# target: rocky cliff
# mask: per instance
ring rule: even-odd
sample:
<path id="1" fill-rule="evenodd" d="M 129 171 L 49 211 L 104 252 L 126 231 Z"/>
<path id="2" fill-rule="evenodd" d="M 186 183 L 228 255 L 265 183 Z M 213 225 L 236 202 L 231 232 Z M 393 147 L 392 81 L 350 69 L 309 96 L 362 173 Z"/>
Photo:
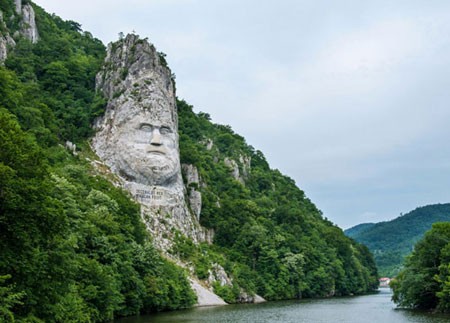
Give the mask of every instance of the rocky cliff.
<path id="1" fill-rule="evenodd" d="M 0 11 L 0 62 L 3 62 L 7 57 L 9 51 L 16 46 L 16 41 L 21 37 L 23 37 L 35 44 L 39 39 L 39 34 L 35 19 L 35 13 L 33 7 L 28 3 L 23 5 L 21 0 L 15 0 L 15 12 L 8 15 Z"/>
<path id="2" fill-rule="evenodd" d="M 150 232 L 156 237 L 155 242 L 160 249 L 167 251 L 170 247 L 175 233 L 179 232 L 197 243 L 207 241 L 207 234 L 198 221 L 198 214 L 191 214 L 185 198 L 187 192 L 182 180 L 178 141 L 178 121 L 176 107 L 174 86 L 169 68 L 165 65 L 153 45 L 135 35 L 129 35 L 124 39 L 109 46 L 104 68 L 97 76 L 97 89 L 103 93 L 108 101 L 105 115 L 96 122 L 97 133 L 92 142 L 93 148 L 98 155 L 120 180 L 123 186 L 142 206 L 142 215 Z M 200 206 L 196 205 L 192 208 L 197 211 Z"/>
<path id="3" fill-rule="evenodd" d="M 36 43 L 39 39 L 39 35 L 38 30 L 35 19 L 35 13 L 33 8 L 30 4 L 26 4 L 21 7 L 21 11 L 18 11 L 17 14 L 22 16 L 22 21 L 21 19 L 19 34 L 29 40 L 33 43 Z M 20 2 L 20 0 L 16 0 L 16 2 Z"/>

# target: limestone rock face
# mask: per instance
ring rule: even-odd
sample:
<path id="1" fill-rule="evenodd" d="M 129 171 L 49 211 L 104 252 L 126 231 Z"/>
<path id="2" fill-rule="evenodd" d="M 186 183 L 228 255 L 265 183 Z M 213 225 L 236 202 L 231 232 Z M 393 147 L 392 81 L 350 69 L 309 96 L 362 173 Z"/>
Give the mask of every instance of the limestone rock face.
<path id="1" fill-rule="evenodd" d="M 21 32 L 20 30 L 21 35 L 28 39 L 29 40 L 33 43 L 35 43 L 39 40 L 39 36 L 38 31 L 35 20 L 35 14 L 34 10 L 30 4 L 27 4 L 22 7 L 22 13 Z M 17 6 L 17 0 L 16 1 L 16 10 L 21 6 Z"/>
<path id="2" fill-rule="evenodd" d="M 198 221 L 200 218 L 202 202 L 201 193 L 197 190 L 200 185 L 200 181 L 198 171 L 196 167 L 192 165 L 184 164 L 182 166 L 183 173 L 185 177 L 188 191 L 189 204 L 192 210 Z"/>
<path id="3" fill-rule="evenodd" d="M 208 277 L 207 282 L 208 286 L 212 287 L 216 283 L 220 284 L 220 286 L 226 286 L 233 287 L 233 281 L 228 275 L 222 266 L 216 263 L 211 266 L 213 267 L 208 271 Z M 237 301 L 240 303 L 259 303 L 267 301 L 260 296 L 256 294 L 252 295 L 241 289 Z"/>
<path id="4" fill-rule="evenodd" d="M 22 0 L 14 0 L 15 2 L 16 12 L 17 14 L 21 14 L 22 10 Z"/>
<path id="5" fill-rule="evenodd" d="M 193 289 L 197 295 L 197 306 L 210 306 L 227 305 L 227 303 L 222 299 L 220 297 L 213 293 L 208 289 L 201 285 L 198 281 L 191 279 L 191 285 Z"/>
<path id="6" fill-rule="evenodd" d="M 15 32 L 13 36 L 18 37 L 22 36 L 29 40 L 33 43 L 36 43 L 39 39 L 39 35 L 35 20 L 35 13 L 33 8 L 30 4 L 22 5 L 22 0 L 15 0 L 15 10 L 17 15 L 22 15 L 20 23 L 20 30 Z M 16 43 L 12 37 L 6 26 L 4 19 L 11 19 L 14 17 L 8 17 L 4 18 L 2 13 L 0 10 L 0 25 L 2 30 L 6 30 L 6 32 L 0 32 L 0 63 L 4 62 L 8 55 L 8 51 L 15 47 Z"/>
<path id="7" fill-rule="evenodd" d="M 243 178 L 247 178 L 249 176 L 251 169 L 251 158 L 250 156 L 240 155 L 239 158 L 239 160 L 242 166 L 242 174 Z"/>
<path id="8" fill-rule="evenodd" d="M 108 100 L 104 116 L 97 120 L 95 126 L 97 131 L 92 143 L 92 147 L 105 164 L 121 179 L 123 187 L 131 193 L 135 200 L 141 204 L 142 216 L 149 231 L 153 234 L 155 245 L 164 251 L 170 250 L 174 236 L 177 231 L 197 242 L 210 240 L 209 233 L 200 226 L 197 215 L 191 213 L 185 200 L 186 190 L 182 180 L 179 154 L 178 131 L 178 120 L 174 87 L 170 71 L 156 50 L 153 45 L 135 35 L 129 35 L 115 44 L 109 44 L 104 67 L 97 76 L 96 81 L 97 89 L 102 92 Z"/>
<path id="9" fill-rule="evenodd" d="M 227 286 L 232 286 L 232 281 L 229 277 L 227 273 L 225 271 L 223 267 L 216 263 L 214 265 L 213 263 L 211 270 L 208 271 L 208 283 L 211 287 L 215 282 L 217 282 L 222 286 L 229 285 Z"/>
<path id="10" fill-rule="evenodd" d="M 197 168 L 193 165 L 189 164 L 183 164 L 182 167 L 183 173 L 185 176 L 187 185 L 194 184 L 199 184 L 200 180 L 200 179 Z"/>
<path id="11" fill-rule="evenodd" d="M 214 143 L 211 139 L 207 139 L 205 143 L 206 147 L 206 148 L 209 152 L 213 147 Z"/>
<path id="12" fill-rule="evenodd" d="M 224 160 L 225 165 L 229 167 L 231 171 L 231 175 L 234 176 L 232 177 L 241 183 L 241 184 L 245 185 L 245 180 L 248 176 L 250 172 L 251 158 L 247 156 L 240 155 L 239 157 L 239 161 L 240 165 L 234 160 L 227 157 Z"/>
<path id="13" fill-rule="evenodd" d="M 0 62 L 3 62 L 7 57 L 7 51 L 6 40 L 2 37 L 0 37 Z"/>
<path id="14" fill-rule="evenodd" d="M 0 35 L 0 62 L 4 62 L 6 60 L 8 53 L 8 49 L 15 46 L 15 42 L 9 35 L 3 36 Z"/>
<path id="15" fill-rule="evenodd" d="M 8 33 L 2 34 L 0 31 L 0 63 L 5 61 L 7 57 L 9 48 L 14 47 L 16 43 Z M 0 25 L 1 29 L 6 30 L 8 30 L 7 29 L 3 16 L 3 14 L 0 10 Z"/>

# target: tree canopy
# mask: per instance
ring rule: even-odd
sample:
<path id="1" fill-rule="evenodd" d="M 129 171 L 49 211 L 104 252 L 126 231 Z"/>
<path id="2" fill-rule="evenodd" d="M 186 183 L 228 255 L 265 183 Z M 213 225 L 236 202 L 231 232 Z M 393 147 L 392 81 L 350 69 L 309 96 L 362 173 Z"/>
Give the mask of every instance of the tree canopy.
<path id="1" fill-rule="evenodd" d="M 425 309 L 436 309 L 443 312 L 450 312 L 450 222 L 434 223 L 432 229 L 428 231 L 420 241 L 416 245 L 413 252 L 406 262 L 405 267 L 399 274 L 396 279 L 391 282 L 391 286 L 394 291 L 393 299 L 399 306 L 412 308 Z"/>

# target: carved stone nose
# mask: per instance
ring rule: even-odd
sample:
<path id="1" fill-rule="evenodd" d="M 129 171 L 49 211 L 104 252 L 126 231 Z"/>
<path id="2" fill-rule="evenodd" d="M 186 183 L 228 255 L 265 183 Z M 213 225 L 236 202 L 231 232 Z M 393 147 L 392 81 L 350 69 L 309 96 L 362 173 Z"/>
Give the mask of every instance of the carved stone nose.
<path id="1" fill-rule="evenodd" d="M 152 132 L 152 136 L 150 144 L 153 145 L 158 146 L 162 145 L 161 140 L 161 135 L 159 129 L 155 128 Z"/>

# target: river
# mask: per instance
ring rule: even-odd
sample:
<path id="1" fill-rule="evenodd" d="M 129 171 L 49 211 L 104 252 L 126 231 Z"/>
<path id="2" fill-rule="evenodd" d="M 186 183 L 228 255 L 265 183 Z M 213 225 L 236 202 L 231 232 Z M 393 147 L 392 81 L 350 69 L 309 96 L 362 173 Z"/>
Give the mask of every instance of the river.
<path id="1" fill-rule="evenodd" d="M 186 322 L 221 322 L 228 323 L 244 322 L 267 323 L 271 322 L 282 323 L 323 322 L 368 323 L 372 322 L 391 323 L 413 322 L 422 323 L 433 323 L 450 322 L 450 316 L 432 314 L 407 310 L 396 309 L 391 300 L 392 293 L 389 289 L 383 288 L 378 293 L 369 295 L 349 297 L 321 299 L 271 302 L 259 304 L 231 305 L 215 307 L 207 307 L 148 315 L 117 320 L 116 323 L 151 323 Z"/>

